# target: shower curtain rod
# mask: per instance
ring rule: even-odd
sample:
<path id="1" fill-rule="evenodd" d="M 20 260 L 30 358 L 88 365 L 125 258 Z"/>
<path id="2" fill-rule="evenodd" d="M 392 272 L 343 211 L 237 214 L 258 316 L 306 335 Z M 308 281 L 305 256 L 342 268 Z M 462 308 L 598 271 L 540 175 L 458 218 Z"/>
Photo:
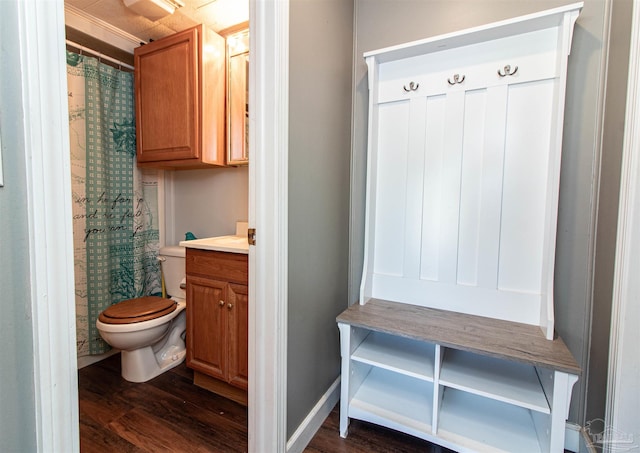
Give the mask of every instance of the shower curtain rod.
<path id="1" fill-rule="evenodd" d="M 132 70 L 134 70 L 134 67 L 128 64 L 116 59 L 103 54 L 99 52 L 74 42 L 67 39 L 65 43 L 84 52 L 87 52 L 98 57 L 100 59 L 106 60 L 125 68 Z"/>

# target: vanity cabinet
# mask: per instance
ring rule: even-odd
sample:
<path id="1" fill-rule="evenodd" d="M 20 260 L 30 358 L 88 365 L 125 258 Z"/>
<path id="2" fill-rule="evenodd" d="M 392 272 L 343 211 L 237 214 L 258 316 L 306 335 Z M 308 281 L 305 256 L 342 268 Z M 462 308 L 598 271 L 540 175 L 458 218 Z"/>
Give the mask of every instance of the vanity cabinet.
<path id="1" fill-rule="evenodd" d="M 137 165 L 164 169 L 197 168 L 225 165 L 225 39 L 202 25 L 194 27 L 134 49 L 137 146 Z"/>
<path id="2" fill-rule="evenodd" d="M 246 391 L 248 387 L 248 256 L 243 254 L 186 248 L 187 333 L 187 365 L 194 370 L 194 383 L 227 397 L 246 404 Z"/>
<path id="3" fill-rule="evenodd" d="M 521 451 L 562 452 L 571 391 L 582 371 L 554 329 L 554 265 L 566 78 L 573 28 L 583 3 L 577 3 L 492 24 L 365 53 L 368 70 L 369 102 L 364 260 L 359 303 L 337 316 L 341 339 L 342 373 L 340 434 L 347 437 L 349 419 L 356 418 L 408 433 L 459 451 Z"/>

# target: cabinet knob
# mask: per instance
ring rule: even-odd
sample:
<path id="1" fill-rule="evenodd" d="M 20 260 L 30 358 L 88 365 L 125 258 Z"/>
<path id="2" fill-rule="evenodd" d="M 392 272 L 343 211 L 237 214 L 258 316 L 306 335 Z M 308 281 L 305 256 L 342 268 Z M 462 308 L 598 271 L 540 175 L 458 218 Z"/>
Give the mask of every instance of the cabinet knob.
<path id="1" fill-rule="evenodd" d="M 222 299 L 221 301 L 220 299 L 219 304 L 221 307 L 225 305 L 225 303 Z"/>
<path id="2" fill-rule="evenodd" d="M 233 304 L 230 303 L 226 306 L 228 306 L 228 309 L 232 309 L 233 308 Z"/>

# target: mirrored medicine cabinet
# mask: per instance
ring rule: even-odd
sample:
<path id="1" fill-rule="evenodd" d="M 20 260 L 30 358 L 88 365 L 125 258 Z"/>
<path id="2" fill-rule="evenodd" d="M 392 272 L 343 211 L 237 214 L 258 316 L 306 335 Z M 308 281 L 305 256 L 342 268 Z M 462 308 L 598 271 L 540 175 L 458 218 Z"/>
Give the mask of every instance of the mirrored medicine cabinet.
<path id="1" fill-rule="evenodd" d="M 227 48 L 227 165 L 238 165 L 247 164 L 249 159 L 248 134 L 248 108 L 249 42 L 249 30 L 246 28 L 239 31 L 233 32 L 226 36 Z"/>

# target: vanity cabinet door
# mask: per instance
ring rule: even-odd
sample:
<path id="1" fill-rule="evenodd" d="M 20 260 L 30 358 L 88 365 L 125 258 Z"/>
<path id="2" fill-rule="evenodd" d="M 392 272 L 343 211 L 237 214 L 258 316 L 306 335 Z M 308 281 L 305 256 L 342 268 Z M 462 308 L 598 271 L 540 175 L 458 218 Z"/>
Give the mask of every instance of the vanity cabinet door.
<path id="1" fill-rule="evenodd" d="M 190 276 L 187 280 L 187 365 L 191 368 L 216 378 L 226 380 L 227 340 L 227 311 L 225 299 L 225 291 L 226 283 L 210 279 Z"/>
<path id="2" fill-rule="evenodd" d="M 236 284 L 229 284 L 227 288 L 228 331 L 229 345 L 228 378 L 229 385 L 230 384 L 243 389 L 248 389 L 248 286 Z"/>

